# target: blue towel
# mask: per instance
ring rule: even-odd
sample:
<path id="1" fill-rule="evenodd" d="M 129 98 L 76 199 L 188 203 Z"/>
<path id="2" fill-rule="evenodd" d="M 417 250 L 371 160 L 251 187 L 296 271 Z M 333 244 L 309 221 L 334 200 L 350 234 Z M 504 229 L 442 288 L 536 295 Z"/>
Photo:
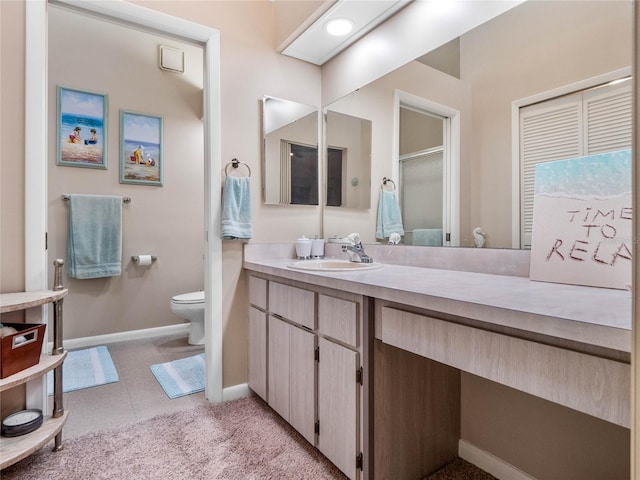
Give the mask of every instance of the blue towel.
<path id="1" fill-rule="evenodd" d="M 250 181 L 250 177 L 245 177 L 227 176 L 225 182 L 223 193 L 222 220 L 222 239 L 250 239 L 252 235 Z"/>
<path id="2" fill-rule="evenodd" d="M 74 195 L 70 195 L 69 214 L 68 265 L 68 276 L 80 279 L 86 279 L 121 275 L 122 238 L 122 196 Z"/>
<path id="3" fill-rule="evenodd" d="M 443 246 L 443 229 L 414 229 L 412 233 L 412 245 L 429 246 Z"/>
<path id="4" fill-rule="evenodd" d="M 376 234 L 376 238 L 381 239 L 387 238 L 392 233 L 404 234 L 400 209 L 396 197 L 395 191 L 381 190 L 378 207 Z"/>

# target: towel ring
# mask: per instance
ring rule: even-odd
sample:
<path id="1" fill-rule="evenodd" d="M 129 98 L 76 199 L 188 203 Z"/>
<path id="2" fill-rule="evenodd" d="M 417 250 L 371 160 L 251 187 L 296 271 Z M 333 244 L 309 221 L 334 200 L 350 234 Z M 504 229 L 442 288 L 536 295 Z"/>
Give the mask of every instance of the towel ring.
<path id="1" fill-rule="evenodd" d="M 381 190 L 383 190 L 386 185 L 387 187 L 387 183 L 389 182 L 393 185 L 393 189 L 389 191 L 392 191 L 396 189 L 396 185 L 394 181 L 386 177 L 383 177 L 382 185 L 381 186 Z"/>
<path id="2" fill-rule="evenodd" d="M 229 167 L 238 168 L 240 164 L 244 165 L 247 168 L 248 172 L 248 176 L 251 177 L 251 170 L 248 164 L 241 162 L 235 158 L 232 161 L 225 166 L 225 175 L 229 176 Z"/>

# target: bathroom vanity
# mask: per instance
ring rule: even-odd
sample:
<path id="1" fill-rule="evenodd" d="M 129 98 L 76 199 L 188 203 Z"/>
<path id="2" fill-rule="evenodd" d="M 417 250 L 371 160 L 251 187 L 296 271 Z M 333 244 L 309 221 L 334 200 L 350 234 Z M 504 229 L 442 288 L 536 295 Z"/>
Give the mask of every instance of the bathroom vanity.
<path id="1" fill-rule="evenodd" d="M 627 291 L 533 282 L 523 276 L 466 271 L 392 264 L 387 257 L 382 268 L 362 271 L 307 272 L 288 268 L 294 255 L 284 247 L 272 249 L 246 245 L 244 266 L 249 275 L 250 315 L 250 386 L 350 478 L 422 478 L 457 457 L 460 434 L 460 372 L 467 372 L 624 427 L 630 427 L 631 293 Z M 320 361 L 312 360 L 316 346 L 320 347 Z M 462 250 L 446 255 L 466 255 Z M 310 428 L 319 421 L 319 432 Z"/>
<path id="2" fill-rule="evenodd" d="M 362 465 L 363 361 L 363 320 L 368 314 L 368 307 L 361 295 L 298 283 L 283 277 L 254 272 L 249 277 L 249 386 L 306 439 L 317 448 L 350 478 L 358 478 Z"/>

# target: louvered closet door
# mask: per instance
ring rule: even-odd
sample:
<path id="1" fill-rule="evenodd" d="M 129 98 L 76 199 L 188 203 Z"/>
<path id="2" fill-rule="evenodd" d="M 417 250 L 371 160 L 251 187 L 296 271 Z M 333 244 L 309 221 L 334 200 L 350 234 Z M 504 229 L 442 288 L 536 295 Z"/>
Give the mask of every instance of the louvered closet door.
<path id="1" fill-rule="evenodd" d="M 585 155 L 589 155 L 627 149 L 631 149 L 632 137 L 632 99 L 629 81 L 619 84 L 598 88 L 584 92 L 583 97 L 583 119 L 585 144 Z"/>
<path id="2" fill-rule="evenodd" d="M 520 109 L 521 227 L 521 248 L 530 248 L 533 222 L 535 164 L 631 148 L 631 86 L 629 81 L 616 85 L 607 85 L 529 106 Z"/>

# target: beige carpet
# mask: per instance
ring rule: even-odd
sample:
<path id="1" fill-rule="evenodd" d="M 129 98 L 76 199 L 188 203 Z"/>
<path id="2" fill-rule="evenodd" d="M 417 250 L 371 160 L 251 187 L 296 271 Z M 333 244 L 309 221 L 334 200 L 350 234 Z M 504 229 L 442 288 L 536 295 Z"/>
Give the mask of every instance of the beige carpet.
<path id="1" fill-rule="evenodd" d="M 1 480 L 154 480 L 158 479 L 185 480 L 287 480 L 321 480 L 326 479 L 347 480 L 344 475 L 256 396 L 212 406 L 206 404 L 175 413 L 165 414 L 137 423 L 88 434 L 64 442 L 64 450 L 53 454 L 50 445 L 0 473 Z M 456 460 L 430 476 L 426 480 L 490 480 L 495 478 L 460 459 Z"/>
<path id="2" fill-rule="evenodd" d="M 28 458 L 2 471 L 1 480 L 97 480 L 101 479 L 120 480 L 169 479 L 176 480 L 223 479 L 227 480 L 272 479 L 345 479 L 340 472 L 259 399 L 252 397 L 212 406 L 199 406 L 183 412 L 158 416 L 140 423 L 89 434 L 64 442 L 64 450 L 53 454 L 49 446 Z"/>
<path id="3" fill-rule="evenodd" d="M 495 477 L 480 469 L 474 465 L 460 458 L 456 458 L 456 459 L 441 469 L 429 476 L 426 480 L 497 480 Z"/>

